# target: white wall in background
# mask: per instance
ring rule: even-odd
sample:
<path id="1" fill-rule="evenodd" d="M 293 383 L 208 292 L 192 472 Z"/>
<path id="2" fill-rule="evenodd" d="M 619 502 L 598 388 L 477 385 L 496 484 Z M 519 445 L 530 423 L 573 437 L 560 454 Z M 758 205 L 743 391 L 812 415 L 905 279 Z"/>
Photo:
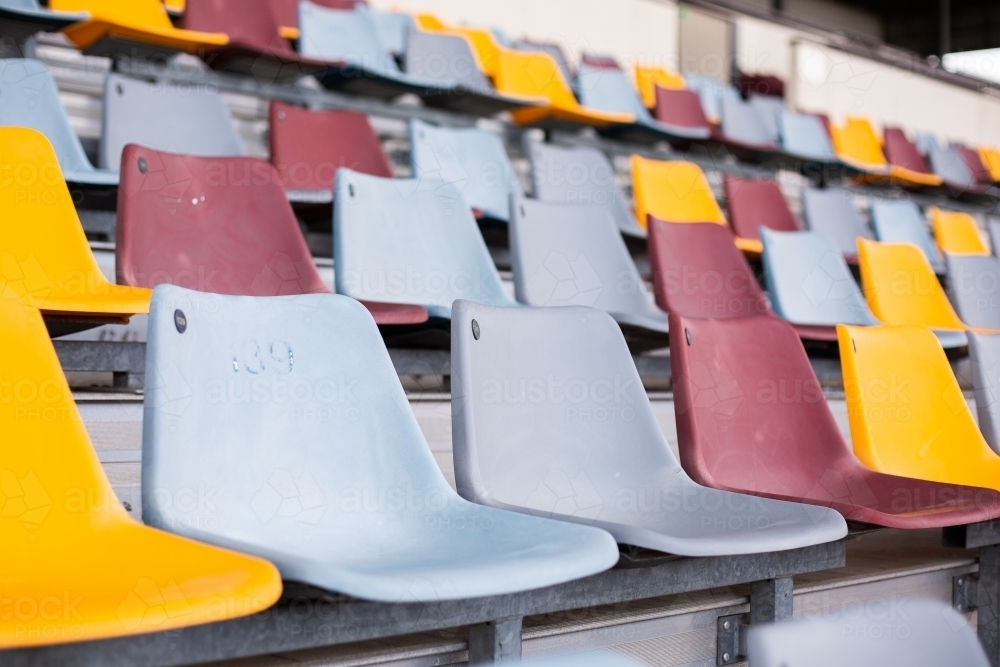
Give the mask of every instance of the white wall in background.
<path id="1" fill-rule="evenodd" d="M 736 25 L 736 54 L 737 64 L 742 72 L 757 74 L 766 74 L 776 76 L 787 82 L 791 79 L 793 72 L 793 41 L 801 35 L 800 31 L 767 21 L 744 15 L 737 15 L 733 18 Z"/>

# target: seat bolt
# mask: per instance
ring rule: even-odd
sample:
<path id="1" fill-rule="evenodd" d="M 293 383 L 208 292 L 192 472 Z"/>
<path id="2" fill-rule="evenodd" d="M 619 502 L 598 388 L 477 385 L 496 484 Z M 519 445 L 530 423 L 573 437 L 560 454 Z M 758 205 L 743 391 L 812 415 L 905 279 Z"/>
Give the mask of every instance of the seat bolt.
<path id="1" fill-rule="evenodd" d="M 728 662 L 730 659 L 730 655 L 728 652 L 724 652 L 722 658 L 723 656 L 723 661 Z"/>
<path id="2" fill-rule="evenodd" d="M 175 326 L 178 332 L 183 334 L 186 330 L 187 326 L 187 322 L 186 317 L 182 310 L 176 309 L 174 313 L 174 320 Z"/>
<path id="3" fill-rule="evenodd" d="M 731 622 L 729 621 L 725 621 L 723 624 L 723 628 L 728 631 L 729 630 L 731 626 Z"/>
<path id="4" fill-rule="evenodd" d="M 475 340 L 479 340 L 480 336 L 480 328 L 479 323 L 474 318 L 471 323 L 472 330 L 473 334 Z"/>
<path id="5" fill-rule="evenodd" d="M 138 168 L 140 172 L 144 174 L 147 173 L 148 167 L 146 160 L 142 156 L 138 160 Z"/>

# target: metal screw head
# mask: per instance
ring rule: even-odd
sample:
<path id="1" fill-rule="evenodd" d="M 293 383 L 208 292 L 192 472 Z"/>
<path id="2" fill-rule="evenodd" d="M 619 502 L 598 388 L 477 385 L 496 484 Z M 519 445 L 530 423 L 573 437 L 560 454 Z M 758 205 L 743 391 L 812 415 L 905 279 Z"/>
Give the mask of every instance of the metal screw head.
<path id="1" fill-rule="evenodd" d="M 726 652 L 724 652 L 722 658 L 723 656 L 723 661 L 728 662 L 730 659 L 730 653 Z"/>
<path id="2" fill-rule="evenodd" d="M 731 622 L 727 620 L 723 622 L 723 628 L 728 631 L 731 627 Z"/>
<path id="3" fill-rule="evenodd" d="M 183 311 L 179 309 L 174 310 L 174 323 L 176 328 L 178 332 L 182 334 L 186 331 L 187 325 L 187 320 L 185 315 Z"/>
<path id="4" fill-rule="evenodd" d="M 116 91 L 119 96 L 121 96 L 124 94 L 124 90 L 122 85 L 120 84 L 116 84 Z"/>
<path id="5" fill-rule="evenodd" d="M 282 110 L 278 112 L 278 119 L 282 121 L 284 121 L 286 117 L 286 112 Z"/>
<path id="6" fill-rule="evenodd" d="M 692 341 L 691 336 L 690 330 L 687 328 L 685 328 L 685 338 L 688 346 L 691 346 Z"/>
<path id="7" fill-rule="evenodd" d="M 479 340 L 481 335 L 480 326 L 477 320 L 473 319 L 471 323 L 472 332 L 475 340 Z"/>
<path id="8" fill-rule="evenodd" d="M 353 184 L 349 184 L 348 187 L 349 196 L 353 197 L 355 196 L 355 192 Z"/>
<path id="9" fill-rule="evenodd" d="M 147 173 L 148 165 L 144 157 L 140 157 L 137 163 L 139 172 L 143 174 Z"/>

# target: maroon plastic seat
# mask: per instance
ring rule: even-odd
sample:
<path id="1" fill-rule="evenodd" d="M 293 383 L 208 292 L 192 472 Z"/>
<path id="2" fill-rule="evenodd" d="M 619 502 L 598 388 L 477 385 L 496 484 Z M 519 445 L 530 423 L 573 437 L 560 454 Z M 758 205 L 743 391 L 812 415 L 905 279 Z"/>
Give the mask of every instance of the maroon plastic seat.
<path id="1" fill-rule="evenodd" d="M 672 314 L 669 321 L 671 358 L 679 449 L 683 468 L 699 483 L 720 489 L 830 507 L 852 520 L 894 528 L 919 529 L 980 522 L 1000 515 L 1000 495 L 995 491 L 885 475 L 866 468 L 854 455 L 837 426 L 807 356 L 791 325 L 772 316 L 722 320 L 698 319 Z"/>
<path id="2" fill-rule="evenodd" d="M 953 144 L 959 154 L 978 184 L 985 186 L 990 186 L 995 183 L 989 171 L 984 164 L 978 152 L 963 144 Z"/>
<path id="3" fill-rule="evenodd" d="M 609 55 L 604 55 L 589 53 L 583 53 L 581 57 L 581 62 L 590 67 L 601 69 L 621 69 L 614 57 Z"/>
<path id="4" fill-rule="evenodd" d="M 726 319 L 759 316 L 776 318 L 767 301 L 745 257 L 734 244 L 731 232 L 725 226 L 714 223 L 670 223 L 650 217 L 648 223 L 648 251 L 656 303 L 662 310 L 688 317 Z M 805 340 L 828 343 L 837 341 L 836 327 L 802 325 L 794 325 L 795 331 Z"/>
<path id="5" fill-rule="evenodd" d="M 728 204 L 729 220 L 736 235 L 742 238 L 760 239 L 759 230 L 761 226 L 780 231 L 800 231 L 800 227 L 776 181 L 765 179 L 748 179 L 726 174 L 723 179 Z"/>
<path id="6" fill-rule="evenodd" d="M 706 116 L 699 97 L 697 93 L 691 90 L 675 90 L 656 86 L 656 105 L 654 113 L 656 119 L 667 124 L 689 128 L 699 128 L 711 131 L 715 129 Z"/>
<path id="7" fill-rule="evenodd" d="M 889 163 L 918 173 L 933 174 L 928 165 L 926 160 L 914 143 L 909 140 L 901 129 L 886 127 L 884 131 L 884 151 L 886 159 Z"/>
<path id="8" fill-rule="evenodd" d="M 197 157 L 160 152 L 131 143 L 123 152 L 117 216 L 116 272 L 118 284 L 151 287 L 164 283 L 226 295 L 269 296 L 329 292 L 316 268 L 295 217 L 278 182 L 278 174 L 268 162 L 246 157 Z M 429 319 L 423 306 L 365 303 L 378 324 L 417 324 Z"/>
<path id="9" fill-rule="evenodd" d="M 276 19 L 269 0 L 187 0 L 184 16 L 184 28 L 208 32 L 222 32 L 229 35 L 230 40 L 227 45 L 201 54 L 206 63 L 214 69 L 229 71 L 252 76 L 262 82 L 293 81 L 303 76 L 319 72 L 330 67 L 331 63 L 305 58 L 296 52 L 288 39 L 280 34 L 281 26 Z"/>
<path id="10" fill-rule="evenodd" d="M 279 27 L 297 28 L 299 24 L 298 12 L 300 0 L 269 0 L 270 8 L 274 20 Z M 352 10 L 357 6 L 368 4 L 363 0 L 308 0 L 314 4 L 329 9 Z"/>
<path id="11" fill-rule="evenodd" d="M 748 98 L 751 94 L 771 96 L 780 98 L 784 98 L 785 92 L 785 85 L 782 79 L 778 77 L 770 75 L 756 75 L 740 73 L 737 79 L 736 84 L 742 95 Z"/>
<path id="12" fill-rule="evenodd" d="M 277 168 L 282 183 L 288 193 L 325 192 L 332 199 L 333 181 L 337 169 L 344 167 L 363 173 L 386 178 L 394 177 L 392 168 L 367 117 L 359 112 L 326 110 L 313 111 L 272 100 L 269 111 L 271 163 Z"/>

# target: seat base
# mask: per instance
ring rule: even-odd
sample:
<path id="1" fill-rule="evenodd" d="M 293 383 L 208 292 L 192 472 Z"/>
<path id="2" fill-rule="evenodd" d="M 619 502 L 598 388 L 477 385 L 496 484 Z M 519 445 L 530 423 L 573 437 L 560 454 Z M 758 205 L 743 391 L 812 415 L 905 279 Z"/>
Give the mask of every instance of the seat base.
<path id="1" fill-rule="evenodd" d="M 500 94 L 494 91 L 463 89 L 459 88 L 454 90 L 443 90 L 439 92 L 427 93 L 423 98 L 426 105 L 431 107 L 444 109 L 477 116 L 491 116 L 501 112 L 520 108 L 537 106 L 546 103 L 540 99 L 514 97 Z"/>
<path id="2" fill-rule="evenodd" d="M 322 71 L 328 67 L 327 63 L 305 59 L 295 56 L 287 56 L 272 51 L 264 53 L 257 49 L 237 43 L 231 43 L 225 47 L 201 54 L 202 59 L 214 70 L 229 72 L 252 77 L 262 83 L 291 83 L 303 77 Z"/>
<path id="3" fill-rule="evenodd" d="M 611 125 L 600 130 L 601 134 L 618 140 L 643 144 L 650 142 L 665 141 L 676 147 L 687 148 L 690 144 L 708 140 L 711 136 L 711 131 L 706 128 L 670 126 L 662 123 L 644 123 L 638 120 L 636 123 Z"/>
<path id="4" fill-rule="evenodd" d="M 451 89 L 434 86 L 428 83 L 409 82 L 404 79 L 391 77 L 351 64 L 345 64 L 341 66 L 328 68 L 316 75 L 321 84 L 327 89 L 344 91 L 360 95 L 386 100 L 390 100 L 407 93 L 417 95 L 423 98 L 450 92 Z"/>
<path id="5" fill-rule="evenodd" d="M 108 324 L 114 324 L 125 325 L 130 321 L 130 316 L 120 315 L 90 316 L 75 314 L 43 312 L 43 318 L 50 337 L 54 338 L 84 331 Z"/>
<path id="6" fill-rule="evenodd" d="M 37 32 L 51 32 L 59 30 L 87 18 L 87 14 L 68 14 L 48 11 L 34 12 L 27 10 L 18 10 L 4 7 L 0 7 L 0 35 L 10 38 L 19 44 L 21 44 Z"/>

